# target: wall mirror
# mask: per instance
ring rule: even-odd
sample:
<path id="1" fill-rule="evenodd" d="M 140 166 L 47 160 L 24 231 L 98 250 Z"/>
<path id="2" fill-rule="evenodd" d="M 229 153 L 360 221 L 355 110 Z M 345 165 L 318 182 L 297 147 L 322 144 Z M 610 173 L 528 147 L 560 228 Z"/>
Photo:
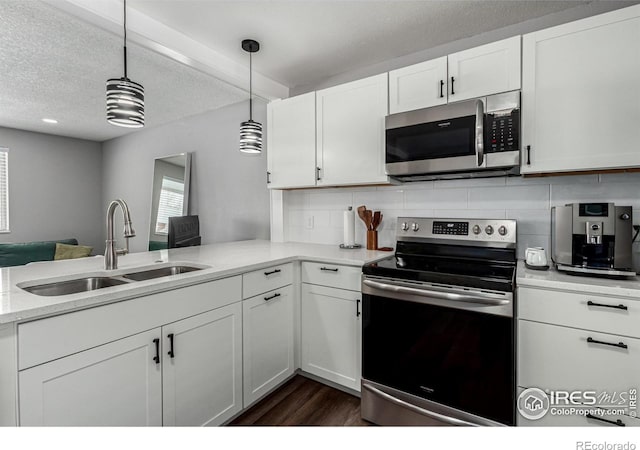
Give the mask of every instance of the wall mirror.
<path id="1" fill-rule="evenodd" d="M 149 250 L 167 249 L 169 217 L 188 215 L 189 207 L 189 189 L 191 158 L 191 153 L 182 153 L 154 159 L 154 170 L 151 203 L 151 211 L 149 235 Z"/>

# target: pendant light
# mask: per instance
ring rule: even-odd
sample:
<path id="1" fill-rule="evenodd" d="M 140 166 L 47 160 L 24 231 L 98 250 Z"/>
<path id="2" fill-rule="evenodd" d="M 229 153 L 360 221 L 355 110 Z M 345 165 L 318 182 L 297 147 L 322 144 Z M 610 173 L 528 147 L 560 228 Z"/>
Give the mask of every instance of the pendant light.
<path id="1" fill-rule="evenodd" d="M 249 85 L 250 89 L 249 95 L 250 94 L 249 110 L 250 115 L 249 120 L 241 123 L 240 128 L 240 151 L 245 153 L 254 154 L 261 153 L 262 147 L 262 126 L 259 122 L 253 121 L 252 116 L 252 53 L 258 52 L 260 47 L 257 41 L 249 39 L 242 40 L 242 48 L 249 53 L 250 63 L 250 81 Z"/>
<path id="2" fill-rule="evenodd" d="M 108 79 L 106 85 L 107 122 L 117 126 L 132 128 L 139 128 L 144 126 L 144 89 L 142 85 L 131 80 L 127 76 L 127 53 L 126 6 L 126 0 L 124 0 L 124 76 L 121 78 L 116 78 Z"/>

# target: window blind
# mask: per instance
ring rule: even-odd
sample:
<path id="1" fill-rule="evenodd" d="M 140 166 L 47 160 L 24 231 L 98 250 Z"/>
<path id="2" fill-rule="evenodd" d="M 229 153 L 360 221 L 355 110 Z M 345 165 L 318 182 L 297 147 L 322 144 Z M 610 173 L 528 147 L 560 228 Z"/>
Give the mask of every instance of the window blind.
<path id="1" fill-rule="evenodd" d="M 9 208 L 8 201 L 9 203 L 8 188 L 8 149 L 4 148 L 0 148 L 0 232 L 9 232 Z"/>
<path id="2" fill-rule="evenodd" d="M 184 185 L 183 181 L 164 176 L 162 182 L 157 216 L 156 225 L 156 234 L 168 234 L 168 217 L 183 216 Z"/>

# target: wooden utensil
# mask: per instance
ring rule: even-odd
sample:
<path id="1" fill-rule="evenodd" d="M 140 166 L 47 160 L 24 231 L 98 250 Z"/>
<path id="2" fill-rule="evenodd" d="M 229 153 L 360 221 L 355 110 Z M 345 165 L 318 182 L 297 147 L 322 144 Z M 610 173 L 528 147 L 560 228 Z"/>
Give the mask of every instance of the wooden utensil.
<path id="1" fill-rule="evenodd" d="M 378 225 L 379 226 L 382 219 L 382 215 L 380 211 L 375 211 L 373 214 L 372 230 L 377 230 Z"/>
<path id="2" fill-rule="evenodd" d="M 373 211 L 369 210 L 365 210 L 365 215 L 366 219 L 365 224 L 367 228 L 367 230 L 373 230 L 372 226 L 373 218 Z"/>
<path id="3" fill-rule="evenodd" d="M 363 205 L 357 208 L 358 215 L 360 218 L 365 224 L 366 226 L 366 219 L 365 215 L 366 207 L 367 206 Z"/>

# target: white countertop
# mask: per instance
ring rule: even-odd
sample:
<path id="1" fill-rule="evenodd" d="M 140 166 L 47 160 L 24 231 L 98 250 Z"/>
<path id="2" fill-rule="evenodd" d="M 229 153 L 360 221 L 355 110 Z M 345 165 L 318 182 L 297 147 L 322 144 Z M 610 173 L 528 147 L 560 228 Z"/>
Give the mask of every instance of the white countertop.
<path id="1" fill-rule="evenodd" d="M 571 275 L 557 271 L 554 267 L 546 271 L 532 270 L 526 268 L 523 261 L 519 261 L 517 267 L 516 282 L 517 286 L 523 286 L 563 290 L 596 294 L 619 296 L 640 299 L 640 277 L 636 277 L 625 279 L 618 279 L 588 276 Z"/>
<path id="2" fill-rule="evenodd" d="M 103 256 L 70 260 L 41 262 L 0 269 L 0 324 L 41 317 L 141 296 L 235 275 L 273 265 L 299 260 L 358 266 L 387 257 L 391 252 L 372 251 L 361 249 L 349 250 L 330 245 L 295 243 L 274 243 L 262 240 L 252 240 L 131 254 L 118 257 L 118 270 L 105 271 Z M 88 292 L 59 296 L 40 296 L 29 293 L 16 285 L 24 282 L 32 285 L 84 276 L 116 276 L 144 266 L 159 266 L 163 263 L 189 263 L 210 266 L 206 269 L 179 275 L 135 282 Z"/>

